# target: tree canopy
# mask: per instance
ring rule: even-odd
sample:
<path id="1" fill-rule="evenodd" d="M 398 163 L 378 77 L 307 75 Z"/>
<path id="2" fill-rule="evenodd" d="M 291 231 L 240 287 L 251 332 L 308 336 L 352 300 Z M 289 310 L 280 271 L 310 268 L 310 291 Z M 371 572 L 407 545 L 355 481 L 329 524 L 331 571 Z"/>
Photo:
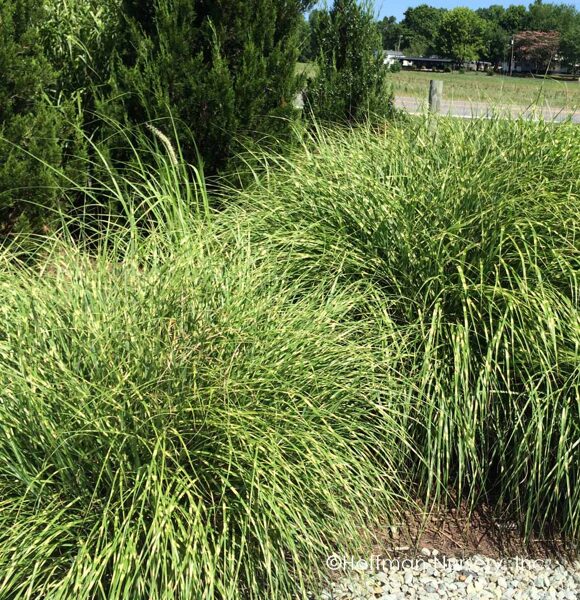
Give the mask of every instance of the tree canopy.
<path id="1" fill-rule="evenodd" d="M 560 41 L 560 33 L 557 31 L 524 31 L 514 36 L 514 51 L 516 56 L 521 60 L 528 62 L 533 63 L 536 70 L 543 70 L 549 67 L 551 61 L 553 61 L 558 50 Z"/>
<path id="2" fill-rule="evenodd" d="M 440 54 L 452 58 L 458 63 L 477 60 L 484 48 L 484 37 L 486 29 L 486 22 L 474 12 L 466 8 L 460 7 L 444 13 L 438 32 L 436 43 L 437 48 Z"/>
<path id="3" fill-rule="evenodd" d="M 377 25 L 382 37 L 384 49 L 399 49 L 410 55 L 442 55 L 453 58 L 459 62 L 463 60 L 485 60 L 497 65 L 508 58 L 511 37 L 522 32 L 558 32 L 560 41 L 558 54 L 566 64 L 573 68 L 579 62 L 580 30 L 580 11 L 570 4 L 551 4 L 536 0 L 528 6 L 516 4 L 505 7 L 496 3 L 473 11 L 464 7 L 451 10 L 441 9 L 425 4 L 407 9 L 400 23 L 395 17 L 384 17 Z M 545 64 L 540 60 L 537 64 Z"/>

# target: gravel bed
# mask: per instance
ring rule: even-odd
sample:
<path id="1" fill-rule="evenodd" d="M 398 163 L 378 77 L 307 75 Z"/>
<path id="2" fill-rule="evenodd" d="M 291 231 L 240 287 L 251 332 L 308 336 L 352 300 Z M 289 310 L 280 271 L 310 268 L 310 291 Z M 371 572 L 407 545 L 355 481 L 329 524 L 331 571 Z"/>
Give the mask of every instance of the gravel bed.
<path id="1" fill-rule="evenodd" d="M 523 558 L 495 559 L 477 555 L 464 559 L 441 556 L 437 551 L 424 548 L 421 552 L 421 556 L 413 559 L 399 559 L 385 560 L 373 557 L 366 561 L 334 556 L 328 558 L 327 565 L 331 570 L 341 574 L 315 600 L 399 600 L 413 598 L 420 600 L 433 600 L 443 598 L 481 600 L 503 599 L 524 600 L 580 600 L 580 561 L 563 563 L 553 559 L 527 559 Z"/>

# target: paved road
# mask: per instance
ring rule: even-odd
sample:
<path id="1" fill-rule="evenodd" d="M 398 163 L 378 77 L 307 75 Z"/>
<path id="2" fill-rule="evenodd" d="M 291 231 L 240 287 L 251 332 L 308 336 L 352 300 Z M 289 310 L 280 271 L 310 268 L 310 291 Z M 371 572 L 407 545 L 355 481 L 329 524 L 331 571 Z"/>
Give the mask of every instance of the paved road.
<path id="1" fill-rule="evenodd" d="M 522 117 L 526 119 L 534 119 L 543 118 L 548 121 L 560 122 L 571 118 L 572 122 L 580 124 L 580 111 L 572 111 L 567 109 L 551 108 L 532 108 L 524 106 L 492 106 L 488 103 L 474 102 L 463 100 L 456 100 L 452 101 L 442 101 L 441 108 L 441 114 L 464 118 L 488 118 L 492 116 L 515 117 Z M 395 107 L 406 110 L 412 114 L 422 114 L 427 108 L 427 101 L 422 101 L 414 97 L 395 95 Z"/>

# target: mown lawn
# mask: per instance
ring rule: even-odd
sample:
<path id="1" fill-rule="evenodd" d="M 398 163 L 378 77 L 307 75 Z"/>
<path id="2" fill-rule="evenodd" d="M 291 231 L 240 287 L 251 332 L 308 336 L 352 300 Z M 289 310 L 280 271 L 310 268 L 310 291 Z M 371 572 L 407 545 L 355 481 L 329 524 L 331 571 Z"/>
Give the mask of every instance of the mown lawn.
<path id="1" fill-rule="evenodd" d="M 580 106 L 580 82 L 538 78 L 511 77 L 498 75 L 488 76 L 482 73 L 438 73 L 411 71 L 402 71 L 389 75 L 395 94 L 401 96 L 409 96 L 423 99 L 427 98 L 430 79 L 441 79 L 444 83 L 444 96 L 446 100 L 465 100 L 503 105 L 527 106 L 532 103 L 544 106 L 563 108 L 575 110 Z"/>
<path id="2" fill-rule="evenodd" d="M 308 77 L 315 77 L 318 71 L 318 68 L 315 63 L 309 62 L 310 63 L 298 62 L 296 65 L 296 73 L 299 75 L 305 74 Z"/>

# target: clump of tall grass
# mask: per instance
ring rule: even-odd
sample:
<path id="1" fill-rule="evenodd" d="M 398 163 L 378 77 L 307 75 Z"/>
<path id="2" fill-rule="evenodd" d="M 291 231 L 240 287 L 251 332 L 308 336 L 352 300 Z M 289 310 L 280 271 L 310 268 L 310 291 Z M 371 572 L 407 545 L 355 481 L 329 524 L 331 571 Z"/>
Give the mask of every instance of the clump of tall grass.
<path id="1" fill-rule="evenodd" d="M 395 509 L 403 494 L 398 472 L 405 456 L 395 399 L 404 392 L 396 379 L 382 366 L 384 341 L 374 323 L 356 318 L 369 303 L 365 283 L 335 286 L 329 277 L 318 286 L 304 285 L 282 255 L 266 254 L 242 233 L 222 239 L 214 216 L 193 210 L 174 161 L 160 159 L 157 180 L 144 173 L 100 188 L 121 202 L 124 189 L 127 213 L 102 234 L 77 228 L 76 244 L 65 230 L 40 243 L 36 260 L 22 266 L 9 248 L 0 257 L 0 596 L 4 598 L 96 599 L 261 598 L 301 597 L 314 586 L 328 552 L 360 549 L 372 524 Z"/>
<path id="2" fill-rule="evenodd" d="M 580 437 L 580 333 L 579 298 L 580 130 L 572 126 L 498 121 L 460 122 L 441 119 L 436 131 L 421 120 L 382 128 L 320 129 L 287 156 L 254 154 L 248 164 L 262 164 L 253 184 L 241 191 L 223 190 L 226 211 L 213 212 L 201 172 L 169 152 L 172 135 L 152 136 L 145 160 L 138 153 L 121 174 L 94 148 L 103 178 L 83 191 L 87 209 L 37 245 L 36 255 L 21 263 L 17 242 L 0 253 L 0 596 L 10 598 L 164 598 L 291 598 L 314 588 L 328 553 L 358 553 L 381 518 L 383 523 L 409 500 L 492 502 L 499 512 L 517 520 L 525 533 L 554 527 L 576 540 L 580 531 L 579 451 Z"/>
<path id="3" fill-rule="evenodd" d="M 580 474 L 580 343 L 579 281 L 580 253 L 580 129 L 574 125 L 495 120 L 466 122 L 441 118 L 434 136 L 433 127 L 422 121 L 389 126 L 380 132 L 367 127 L 354 130 L 316 130 L 301 150 L 288 157 L 262 156 L 265 173 L 231 208 L 232 221 L 246 221 L 255 241 L 295 258 L 295 272 L 313 280 L 330 272 L 346 285 L 361 280 L 372 284 L 380 295 L 382 307 L 375 315 L 408 340 L 408 353 L 395 370 L 413 383 L 400 409 L 409 417 L 408 442 L 421 458 L 408 465 L 419 497 L 431 502 L 467 498 L 472 506 L 481 501 L 492 502 L 502 516 L 516 519 L 525 532 L 555 528 L 577 539 L 580 533 L 580 490 L 574 483 Z"/>

